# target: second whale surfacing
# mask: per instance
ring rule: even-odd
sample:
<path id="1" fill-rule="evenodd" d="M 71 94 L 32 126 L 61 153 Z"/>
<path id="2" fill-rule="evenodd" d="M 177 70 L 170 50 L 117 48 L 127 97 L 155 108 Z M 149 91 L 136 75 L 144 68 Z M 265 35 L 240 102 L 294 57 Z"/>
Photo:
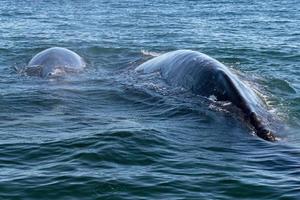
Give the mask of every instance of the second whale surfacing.
<path id="1" fill-rule="evenodd" d="M 185 88 L 198 95 L 207 97 L 214 96 L 217 101 L 228 101 L 241 110 L 244 120 L 249 123 L 254 130 L 257 136 L 268 141 L 275 141 L 278 139 L 259 117 L 257 110 L 263 107 L 260 99 L 251 88 L 244 83 L 224 65 L 218 61 L 202 53 L 189 50 L 177 50 L 162 55 L 152 59 L 138 66 L 135 70 L 142 73 L 148 73 L 159 72 L 163 78 L 171 85 L 177 86 Z"/>
<path id="2" fill-rule="evenodd" d="M 64 75 L 68 73 L 78 72 L 82 70 L 86 65 L 83 59 L 79 55 L 72 51 L 68 49 L 60 47 L 53 47 L 45 50 L 35 55 L 30 61 L 25 69 L 26 74 L 36 76 L 40 76 L 44 78 L 51 77 L 55 77 Z"/>

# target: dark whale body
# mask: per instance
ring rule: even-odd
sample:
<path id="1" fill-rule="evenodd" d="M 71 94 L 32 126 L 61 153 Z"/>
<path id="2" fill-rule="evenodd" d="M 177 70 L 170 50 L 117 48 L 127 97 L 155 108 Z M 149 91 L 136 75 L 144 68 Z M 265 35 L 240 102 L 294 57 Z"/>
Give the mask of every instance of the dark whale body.
<path id="1" fill-rule="evenodd" d="M 179 50 L 167 53 L 152 59 L 142 64 L 136 68 L 136 72 L 148 73 L 159 72 L 164 79 L 170 84 L 175 86 L 179 86 L 190 90 L 194 93 L 203 96 L 208 97 L 213 95 L 218 101 L 228 101 L 230 102 L 242 111 L 244 119 L 252 126 L 258 136 L 263 139 L 269 141 L 274 141 L 277 139 L 273 134 L 262 122 L 259 118 L 257 112 L 256 113 L 257 108 L 262 108 L 262 103 L 255 93 L 224 65 L 218 61 L 204 54 L 195 51 L 187 50 Z"/>
<path id="2" fill-rule="evenodd" d="M 59 76 L 63 75 L 69 72 L 77 72 L 82 70 L 86 65 L 84 61 L 79 55 L 72 51 L 65 48 L 57 47 L 54 47 L 47 49 L 37 54 L 31 59 L 26 68 L 25 71 L 28 75 L 31 75 L 40 76 L 44 78 L 48 77 Z"/>

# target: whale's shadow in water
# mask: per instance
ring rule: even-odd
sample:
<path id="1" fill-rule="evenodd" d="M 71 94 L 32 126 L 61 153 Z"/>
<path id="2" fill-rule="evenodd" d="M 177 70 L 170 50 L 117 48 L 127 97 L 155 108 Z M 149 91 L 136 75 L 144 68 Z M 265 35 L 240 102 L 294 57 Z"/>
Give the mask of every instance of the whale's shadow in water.
<path id="1" fill-rule="evenodd" d="M 258 137 L 268 141 L 275 141 L 280 139 L 275 135 L 267 123 L 262 119 L 269 114 L 263 102 L 254 91 L 254 90 L 242 81 L 241 81 L 239 77 L 220 62 L 202 53 L 189 50 L 178 50 L 176 51 L 170 52 L 151 59 L 141 64 L 134 69 L 137 74 L 159 74 L 170 86 L 181 87 L 186 89 L 197 95 L 209 98 L 213 98 L 217 102 L 229 102 L 237 108 L 238 115 L 242 116 L 244 122 L 253 129 Z"/>

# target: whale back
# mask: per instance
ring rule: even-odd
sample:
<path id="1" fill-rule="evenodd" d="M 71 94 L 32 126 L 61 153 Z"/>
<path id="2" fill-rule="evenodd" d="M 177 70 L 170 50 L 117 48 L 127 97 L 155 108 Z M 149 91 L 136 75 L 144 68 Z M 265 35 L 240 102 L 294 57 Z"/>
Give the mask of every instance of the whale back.
<path id="1" fill-rule="evenodd" d="M 45 50 L 39 53 L 32 58 L 28 64 L 27 68 L 27 72 L 36 72 L 38 76 L 39 75 L 43 77 L 46 77 L 51 75 L 55 75 L 56 72 L 62 72 L 64 73 L 70 71 L 77 71 L 82 69 L 85 67 L 85 63 L 81 57 L 77 54 L 76 53 L 65 48 L 58 47 L 54 47 Z"/>
<path id="2" fill-rule="evenodd" d="M 137 67 L 135 71 L 146 73 L 160 72 L 163 78 L 172 85 L 182 87 L 191 90 L 193 93 L 208 97 L 213 95 L 220 101 L 229 101 L 237 105 L 242 101 L 246 101 L 251 107 L 253 109 L 261 105 L 262 103 L 253 90 L 239 80 L 237 76 L 230 71 L 225 65 L 203 53 L 187 50 L 179 50 L 167 53 L 146 62 Z"/>
<path id="3" fill-rule="evenodd" d="M 260 99 L 251 88 L 244 83 L 223 64 L 205 54 L 189 50 L 177 50 L 152 59 L 142 64 L 136 68 L 136 72 L 148 73 L 159 72 L 164 79 L 171 85 L 182 87 L 192 91 L 194 93 L 202 96 L 209 97 L 213 95 L 218 101 L 228 101 L 240 109 L 241 109 L 244 114 L 245 119 L 253 126 L 259 136 L 266 139 L 264 135 L 268 132 L 262 124 L 257 115 L 259 111 L 263 110 L 263 104 Z M 273 138 L 267 138 L 267 140 L 273 140 Z"/>

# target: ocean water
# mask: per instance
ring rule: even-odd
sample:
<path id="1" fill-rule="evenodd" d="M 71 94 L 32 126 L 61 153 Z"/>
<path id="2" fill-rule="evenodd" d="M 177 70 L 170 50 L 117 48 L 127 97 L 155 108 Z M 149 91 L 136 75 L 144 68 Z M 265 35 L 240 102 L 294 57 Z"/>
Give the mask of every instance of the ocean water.
<path id="1" fill-rule="evenodd" d="M 230 0 L 226 1 L 158 0 L 147 1 L 131 0 L 84 0 L 45 1 L 41 0 L 1 0 L 0 5 L 0 199 L 82 199 L 242 199 L 279 199 L 284 200 L 300 198 L 300 46 L 300 0 L 266 1 Z M 170 87 L 157 77 L 136 76 L 134 67 L 156 55 L 176 49 L 191 49 L 205 53 L 217 59 L 245 78 L 252 87 L 259 91 L 272 117 L 269 123 L 283 139 L 275 144 L 264 141 L 253 135 L 251 130 L 232 113 L 224 111 L 217 106 L 213 107 L 187 91 Z M 87 63 L 87 68 L 83 73 L 52 79 L 26 76 L 21 70 L 36 53 L 53 46 L 67 47 L 81 55 Z"/>

